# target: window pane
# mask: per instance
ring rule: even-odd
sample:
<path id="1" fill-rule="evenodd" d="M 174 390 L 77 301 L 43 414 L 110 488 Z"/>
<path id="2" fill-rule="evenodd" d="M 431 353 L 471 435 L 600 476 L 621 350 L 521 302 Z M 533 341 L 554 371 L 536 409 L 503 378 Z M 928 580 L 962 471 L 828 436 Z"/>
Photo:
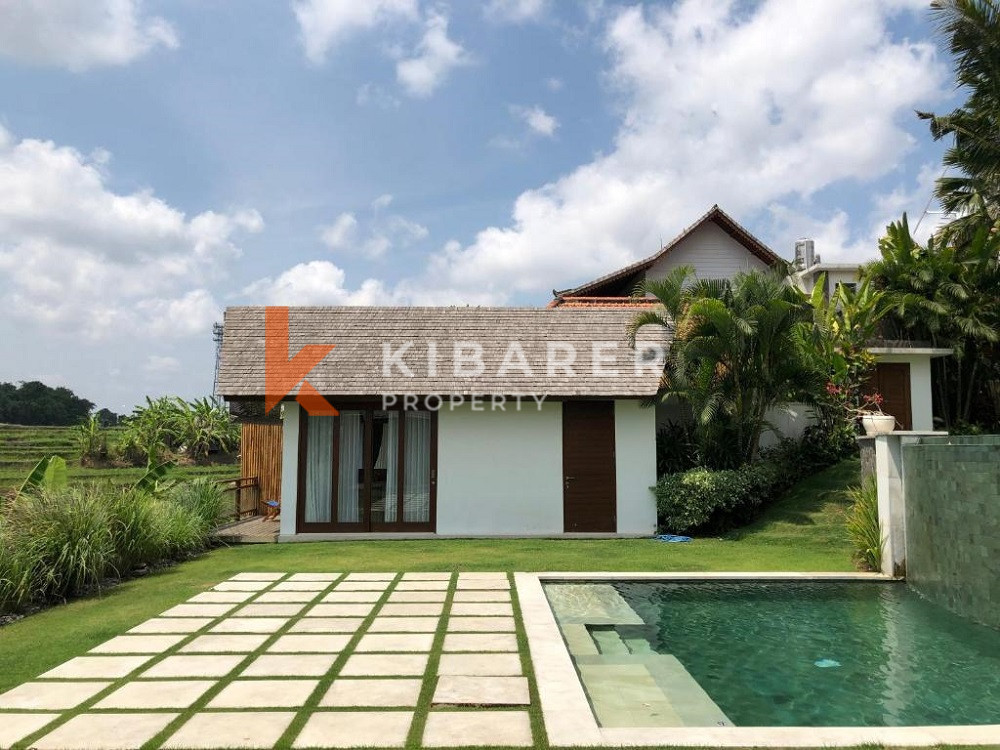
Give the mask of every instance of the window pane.
<path id="1" fill-rule="evenodd" d="M 375 411 L 373 419 L 372 447 L 373 465 L 371 518 L 373 523 L 395 522 L 397 514 L 398 434 L 399 412 Z"/>
<path id="2" fill-rule="evenodd" d="M 418 523 L 429 521 L 430 507 L 430 458 L 431 436 L 431 412 L 414 412 L 406 411 L 405 415 L 404 466 L 404 489 L 403 522 Z"/>
<path id="3" fill-rule="evenodd" d="M 363 518 L 361 505 L 364 495 L 364 414 L 360 411 L 342 411 L 338 417 L 340 428 L 339 465 L 337 508 L 337 521 L 341 523 L 358 523 Z"/>
<path id="4" fill-rule="evenodd" d="M 309 420 L 307 427 L 305 521 L 309 523 L 330 522 L 332 513 L 332 459 L 333 417 L 324 416 L 304 417 Z"/>

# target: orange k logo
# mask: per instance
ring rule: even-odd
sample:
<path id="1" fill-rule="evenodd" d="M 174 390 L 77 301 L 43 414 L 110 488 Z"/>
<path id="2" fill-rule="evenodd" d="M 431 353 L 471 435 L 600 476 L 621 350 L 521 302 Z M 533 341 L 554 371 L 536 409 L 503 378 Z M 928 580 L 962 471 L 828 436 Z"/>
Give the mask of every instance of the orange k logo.
<path id="1" fill-rule="evenodd" d="M 334 416 L 340 413 L 304 378 L 333 349 L 334 345 L 307 344 L 293 357 L 289 358 L 289 307 L 265 307 L 265 413 L 270 411 L 301 382 L 301 387 L 295 399 L 311 416 Z"/>

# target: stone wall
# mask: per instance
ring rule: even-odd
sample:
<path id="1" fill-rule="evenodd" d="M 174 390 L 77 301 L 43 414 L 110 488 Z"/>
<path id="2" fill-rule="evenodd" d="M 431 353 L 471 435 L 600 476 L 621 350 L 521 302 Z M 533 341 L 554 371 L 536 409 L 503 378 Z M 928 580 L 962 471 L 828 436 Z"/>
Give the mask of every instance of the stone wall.
<path id="1" fill-rule="evenodd" d="M 1000 435 L 984 436 L 923 437 L 901 447 L 903 453 L 906 532 L 906 570 L 908 582 L 924 596 L 958 614 L 984 624 L 1000 628 Z"/>

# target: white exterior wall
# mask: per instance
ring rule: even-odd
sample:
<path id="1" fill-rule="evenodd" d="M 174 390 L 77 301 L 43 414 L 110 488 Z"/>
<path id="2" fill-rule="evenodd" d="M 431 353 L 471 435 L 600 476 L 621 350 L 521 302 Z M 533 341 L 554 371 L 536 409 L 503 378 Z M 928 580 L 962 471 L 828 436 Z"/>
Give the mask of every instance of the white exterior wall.
<path id="1" fill-rule="evenodd" d="M 737 273 L 755 269 L 763 270 L 769 267 L 713 222 L 708 222 L 693 232 L 663 258 L 650 267 L 646 274 L 647 279 L 662 279 L 677 267 L 686 265 L 694 267 L 698 279 L 730 278 Z"/>
<path id="2" fill-rule="evenodd" d="M 286 402 L 282 406 L 283 429 L 281 495 L 281 511 L 279 521 L 279 535 L 284 536 L 296 534 L 298 459 L 298 445 L 300 406 L 295 402 Z"/>
<path id="3" fill-rule="evenodd" d="M 558 402 L 544 402 L 540 412 L 530 400 L 521 411 L 472 411 L 470 405 L 451 411 L 444 409 L 438 414 L 437 534 L 557 534 L 563 532 L 562 434 L 562 405 Z"/>
<path id="4" fill-rule="evenodd" d="M 642 407 L 639 401 L 618 399 L 615 403 L 615 444 L 617 499 L 617 532 L 623 534 L 654 534 L 656 527 L 656 508 L 654 496 L 650 489 L 656 482 L 656 450 L 655 445 L 656 409 Z"/>
<path id="5" fill-rule="evenodd" d="M 931 372 L 931 354 L 910 354 L 882 354 L 876 355 L 876 362 L 893 363 L 908 363 L 910 376 L 910 391 L 912 430 L 922 432 L 934 431 L 933 418 Z"/>

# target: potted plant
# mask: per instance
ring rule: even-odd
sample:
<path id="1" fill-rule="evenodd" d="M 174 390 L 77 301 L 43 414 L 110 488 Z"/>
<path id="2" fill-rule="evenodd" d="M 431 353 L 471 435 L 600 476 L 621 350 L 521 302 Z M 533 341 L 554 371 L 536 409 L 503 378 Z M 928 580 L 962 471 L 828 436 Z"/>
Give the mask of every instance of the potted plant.
<path id="1" fill-rule="evenodd" d="M 881 408 L 883 397 L 878 393 L 872 394 L 863 396 L 862 404 L 853 411 L 861 417 L 861 422 L 866 435 L 875 435 L 888 434 L 894 431 L 896 424 L 895 416 L 885 414 Z"/>

